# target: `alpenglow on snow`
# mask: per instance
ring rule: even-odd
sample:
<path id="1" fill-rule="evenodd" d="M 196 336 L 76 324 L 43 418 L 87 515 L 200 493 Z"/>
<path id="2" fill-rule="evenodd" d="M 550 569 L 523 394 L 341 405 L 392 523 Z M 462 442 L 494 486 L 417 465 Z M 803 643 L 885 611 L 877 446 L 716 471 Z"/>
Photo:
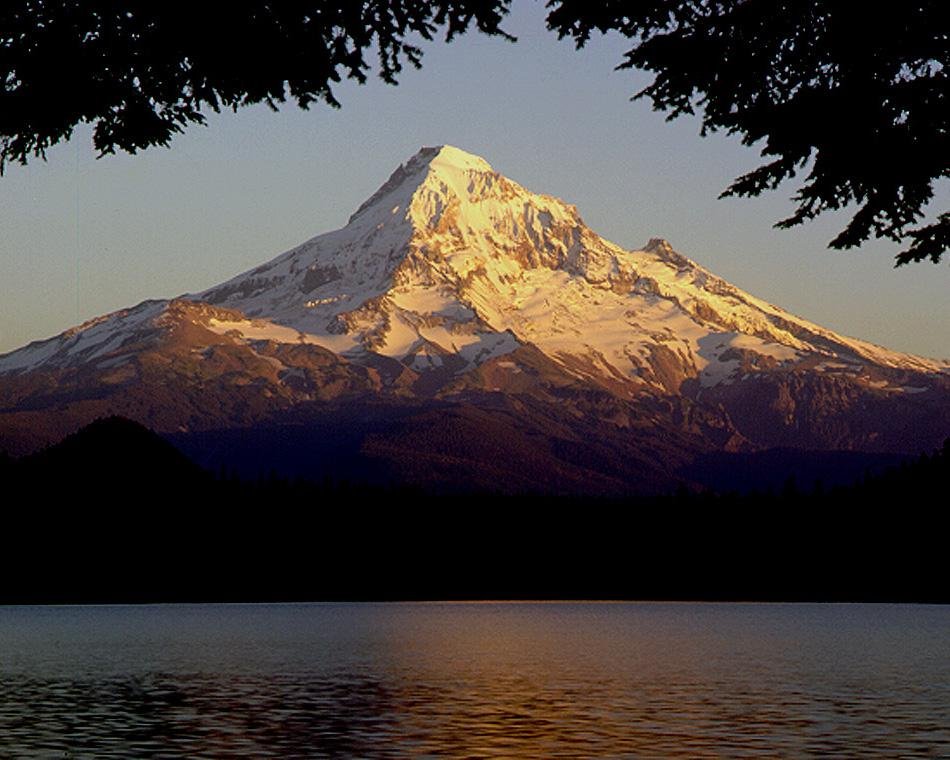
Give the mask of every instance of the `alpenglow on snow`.
<path id="1" fill-rule="evenodd" d="M 225 319 L 208 312 L 207 328 L 253 341 L 317 344 L 357 362 L 373 353 L 399 360 L 417 372 L 442 367 L 448 355 L 459 360 L 456 373 L 509 353 L 526 344 L 534 345 L 570 372 L 586 377 L 601 375 L 617 385 L 666 387 L 694 377 L 703 387 L 732 382 L 751 372 L 807 364 L 822 372 L 858 372 L 867 364 L 924 372 L 948 372 L 948 363 L 890 351 L 863 341 L 845 338 L 742 292 L 676 252 L 664 240 L 653 239 L 641 250 L 626 250 L 598 236 L 585 225 L 575 207 L 550 196 L 533 193 L 495 171 L 484 159 L 450 146 L 421 149 L 354 213 L 344 228 L 314 238 L 263 265 L 186 299 L 241 312 Z M 0 373 L 90 361 L 120 351 L 125 333 L 162 318 L 167 302 L 156 301 L 88 322 L 48 341 L 37 342 L 0 358 Z"/>

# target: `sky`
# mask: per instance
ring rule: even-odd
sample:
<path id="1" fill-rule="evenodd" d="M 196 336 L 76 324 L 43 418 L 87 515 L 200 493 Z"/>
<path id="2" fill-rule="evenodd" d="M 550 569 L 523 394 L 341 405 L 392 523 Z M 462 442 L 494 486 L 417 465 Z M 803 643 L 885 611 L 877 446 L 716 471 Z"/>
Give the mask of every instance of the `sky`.
<path id="1" fill-rule="evenodd" d="M 451 144 L 485 158 L 497 170 L 531 190 L 554 195 L 576 205 L 589 227 L 626 248 L 640 248 L 652 237 L 664 237 L 679 251 L 748 292 L 836 331 L 893 349 L 950 359 L 950 265 L 923 263 L 894 269 L 895 244 L 879 240 L 847 253 L 826 248 L 850 217 L 840 212 L 787 232 L 771 226 L 791 213 L 794 183 L 755 199 L 716 199 L 733 178 L 759 165 L 758 151 L 729 136 L 700 137 L 697 118 L 668 122 L 647 103 L 629 98 L 649 80 L 642 72 L 614 71 L 628 45 L 620 36 L 596 37 L 580 52 L 545 29 L 543 3 L 519 2 L 504 27 L 520 39 L 515 44 L 471 32 L 450 43 L 426 43 L 422 70 L 405 69 L 396 87 L 375 80 L 338 86 L 339 111 L 317 103 L 308 112 L 288 103 L 276 114 L 263 105 L 209 117 L 207 126 L 192 126 L 169 147 L 96 159 L 88 126 L 25 167 L 9 166 L 0 184 L 0 353 L 55 334 L 90 318 L 146 300 L 199 291 L 270 259 L 310 237 L 343 226 L 351 213 L 402 163 L 424 145 Z M 950 208 L 950 190 L 941 186 L 933 208 Z"/>

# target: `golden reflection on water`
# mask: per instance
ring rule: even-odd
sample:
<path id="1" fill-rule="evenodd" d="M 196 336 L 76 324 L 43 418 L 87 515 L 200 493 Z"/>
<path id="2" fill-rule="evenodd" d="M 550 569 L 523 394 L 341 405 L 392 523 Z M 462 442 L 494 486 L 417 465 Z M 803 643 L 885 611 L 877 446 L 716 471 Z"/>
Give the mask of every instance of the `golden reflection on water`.
<path id="1" fill-rule="evenodd" d="M 950 611 L 941 608 L 678 605 L 382 605 L 153 608 L 101 608 L 97 611 L 48 613 L 0 609 L 0 756 L 81 757 L 649 757 L 950 756 Z"/>

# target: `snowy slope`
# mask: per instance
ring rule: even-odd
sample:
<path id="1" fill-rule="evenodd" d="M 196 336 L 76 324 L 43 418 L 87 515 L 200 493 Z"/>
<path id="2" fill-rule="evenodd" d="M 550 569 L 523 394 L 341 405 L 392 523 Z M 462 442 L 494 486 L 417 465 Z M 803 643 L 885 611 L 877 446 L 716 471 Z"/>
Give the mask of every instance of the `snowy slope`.
<path id="1" fill-rule="evenodd" d="M 395 359 L 418 373 L 450 367 L 456 375 L 532 344 L 577 379 L 606 380 L 634 394 L 643 389 L 680 390 L 688 381 L 701 388 L 733 383 L 756 373 L 797 370 L 845 374 L 894 393 L 916 393 L 901 374 L 950 374 L 950 363 L 899 353 L 839 335 L 744 293 L 674 251 L 664 240 L 653 240 L 641 250 L 628 251 L 598 236 L 585 225 L 574 207 L 550 196 L 533 193 L 494 171 L 485 160 L 450 146 L 421 149 L 354 213 L 346 227 L 314 238 L 271 261 L 188 299 L 225 308 L 228 317 L 211 311 L 200 317 L 203 328 L 253 344 L 262 341 L 315 344 L 362 364 L 379 355 Z M 160 327 L 169 302 L 148 302 L 0 357 L 0 373 L 74 364 L 112 353 L 146 330 Z"/>
<path id="2" fill-rule="evenodd" d="M 313 239 L 270 262 L 195 297 L 300 330 L 319 344 L 357 359 L 366 350 L 401 359 L 420 370 L 441 351 L 460 354 L 472 364 L 530 342 L 580 376 L 600 373 L 632 383 L 663 385 L 661 374 L 697 379 L 704 386 L 730 381 L 749 369 L 799 366 L 806 361 L 819 371 L 859 371 L 867 364 L 924 373 L 947 372 L 949 364 L 894 352 L 836 334 L 744 293 L 674 251 L 664 240 L 653 240 L 640 251 L 627 251 L 590 231 L 573 207 L 549 196 L 535 194 L 494 171 L 486 161 L 449 146 L 423 149 L 398 170 L 353 216 L 345 228 Z"/>

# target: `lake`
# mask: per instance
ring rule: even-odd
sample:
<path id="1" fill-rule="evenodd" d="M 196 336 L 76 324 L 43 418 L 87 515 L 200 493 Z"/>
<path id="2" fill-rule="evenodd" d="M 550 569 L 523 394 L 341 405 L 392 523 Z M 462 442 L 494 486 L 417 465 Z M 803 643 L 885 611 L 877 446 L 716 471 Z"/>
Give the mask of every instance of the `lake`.
<path id="1" fill-rule="evenodd" d="M 392 604 L 194 605 L 0 607 L 0 757 L 78 758 L 279 757 L 798 757 L 803 756 L 950 757 L 950 607 L 885 605 L 586 603 L 408 603 Z"/>

